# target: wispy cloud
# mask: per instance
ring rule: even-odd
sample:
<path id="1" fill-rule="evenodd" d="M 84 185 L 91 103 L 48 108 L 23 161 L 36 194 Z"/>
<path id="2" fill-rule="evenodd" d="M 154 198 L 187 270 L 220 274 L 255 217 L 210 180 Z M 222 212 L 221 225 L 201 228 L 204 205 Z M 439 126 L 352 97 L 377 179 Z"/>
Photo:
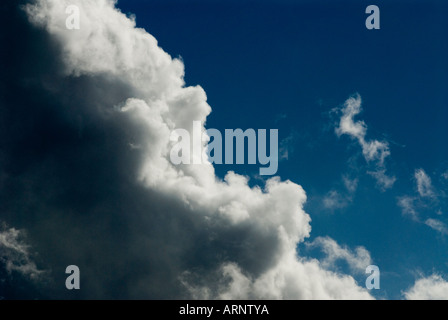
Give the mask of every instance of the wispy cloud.
<path id="1" fill-rule="evenodd" d="M 435 230 L 444 235 L 446 235 L 448 234 L 448 230 L 446 225 L 441 221 L 436 219 L 430 218 L 428 218 L 425 222 L 425 224 Z"/>
<path id="2" fill-rule="evenodd" d="M 354 195 L 358 187 L 358 178 L 351 178 L 347 175 L 342 175 L 342 182 L 344 187 L 339 190 L 333 189 L 328 192 L 323 198 L 322 202 L 325 209 L 333 211 L 338 209 L 342 209 L 348 206 L 353 200 Z"/>
<path id="3" fill-rule="evenodd" d="M 401 208 L 403 215 L 407 215 L 411 217 L 413 220 L 418 221 L 418 213 L 416 210 L 415 205 L 414 203 L 416 199 L 412 197 L 406 196 L 401 196 L 403 197 L 399 197 L 397 203 L 400 208 Z"/>
<path id="4" fill-rule="evenodd" d="M 312 242 L 307 244 L 307 246 L 312 247 L 317 247 L 321 249 L 326 256 L 321 262 L 322 265 L 327 268 L 332 269 L 335 267 L 335 263 L 340 260 L 345 261 L 353 272 L 360 273 L 364 273 L 367 266 L 372 265 L 372 260 L 370 254 L 368 250 L 361 246 L 356 247 L 353 251 L 346 246 L 342 246 L 337 243 L 334 239 L 327 237 L 318 237 Z"/>
<path id="5" fill-rule="evenodd" d="M 355 193 L 357 189 L 359 180 L 358 178 L 351 179 L 346 175 L 345 175 L 342 177 L 344 185 L 347 191 L 351 194 Z"/>
<path id="6" fill-rule="evenodd" d="M 433 188 L 432 183 L 430 178 L 422 168 L 415 170 L 414 176 L 416 180 L 417 188 L 417 190 L 420 196 L 423 197 L 435 198 L 436 196 Z"/>
<path id="7" fill-rule="evenodd" d="M 376 171 L 368 171 L 368 174 L 372 176 L 376 179 L 377 185 L 380 189 L 384 191 L 392 187 L 396 181 L 396 177 L 392 176 L 388 176 L 385 169 L 379 169 Z"/>
<path id="8" fill-rule="evenodd" d="M 290 156 L 294 151 L 295 149 L 294 145 L 296 141 L 297 136 L 297 132 L 293 130 L 292 130 L 288 136 L 280 141 L 279 148 L 279 159 L 282 160 L 288 160 Z"/>
<path id="9" fill-rule="evenodd" d="M 448 180 L 448 170 L 443 173 L 442 172 L 442 176 L 443 178 Z"/>
<path id="10" fill-rule="evenodd" d="M 338 126 L 336 126 L 335 131 L 338 136 L 347 135 L 358 142 L 361 147 L 363 156 L 368 163 L 374 165 L 376 169 L 375 172 L 369 172 L 376 179 L 379 186 L 384 190 L 392 187 L 396 179 L 397 178 L 387 176 L 384 163 L 386 158 L 390 155 L 389 145 L 387 141 L 369 140 L 366 139 L 367 131 L 367 126 L 364 121 L 360 120 L 355 121 L 355 116 L 362 112 L 361 105 L 362 103 L 361 96 L 358 94 L 346 100 L 343 107 L 339 110 L 342 114 Z"/>
<path id="11" fill-rule="evenodd" d="M 347 207 L 350 201 L 350 198 L 340 193 L 336 190 L 331 190 L 324 196 L 323 201 L 323 205 L 325 209 L 333 210 Z"/>
<path id="12" fill-rule="evenodd" d="M 415 170 L 413 178 L 415 182 L 416 194 L 413 196 L 406 195 L 397 198 L 397 204 L 401 209 L 403 215 L 410 217 L 413 221 L 424 224 L 443 235 L 448 234 L 448 229 L 443 221 L 429 217 L 424 218 L 422 212 L 430 210 L 438 216 L 442 216 L 442 211 L 439 205 L 440 203 L 439 198 L 440 194 L 433 185 L 430 176 L 421 168 Z"/>
<path id="13" fill-rule="evenodd" d="M 354 121 L 354 117 L 362 112 L 361 106 L 362 102 L 360 94 L 346 100 L 342 109 L 341 108 L 342 115 L 340 119 L 339 126 L 335 128 L 336 134 L 339 136 L 344 135 L 348 135 L 357 140 L 362 148 L 362 153 L 367 161 L 377 161 L 379 165 L 383 165 L 385 158 L 390 155 L 389 147 L 387 142 L 381 142 L 377 140 L 366 140 L 367 126 L 363 120 Z"/>
<path id="14" fill-rule="evenodd" d="M 38 269 L 31 257 L 30 248 L 25 242 L 23 232 L 14 228 L 8 228 L 4 225 L 1 231 L 0 229 L 0 262 L 5 265 L 7 272 L 10 273 L 17 272 L 31 279 L 36 280 L 44 272 Z"/>

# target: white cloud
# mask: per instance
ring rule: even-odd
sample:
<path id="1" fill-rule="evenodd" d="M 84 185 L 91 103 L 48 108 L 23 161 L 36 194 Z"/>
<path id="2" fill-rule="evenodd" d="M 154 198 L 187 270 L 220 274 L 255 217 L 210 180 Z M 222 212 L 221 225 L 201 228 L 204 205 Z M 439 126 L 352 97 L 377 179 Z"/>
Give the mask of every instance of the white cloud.
<path id="1" fill-rule="evenodd" d="M 436 198 L 435 194 L 430 177 L 429 177 L 423 169 L 416 169 L 414 175 L 417 185 L 417 190 L 420 196 L 423 197 Z"/>
<path id="2" fill-rule="evenodd" d="M 416 211 L 415 204 L 414 205 L 415 198 L 414 198 L 407 196 L 403 196 L 398 198 L 398 205 L 401 209 L 403 215 L 409 215 L 414 221 L 418 221 L 418 212 Z"/>
<path id="3" fill-rule="evenodd" d="M 448 170 L 446 171 L 442 174 L 442 176 L 443 178 L 448 180 Z"/>
<path id="4" fill-rule="evenodd" d="M 354 122 L 354 117 L 361 112 L 361 98 L 358 94 L 354 97 L 351 97 L 345 101 L 344 106 L 342 110 L 342 116 L 340 120 L 339 126 L 335 129 L 338 136 L 345 134 L 347 134 L 357 139 L 361 142 L 365 142 L 365 137 L 367 129 L 366 125 L 364 121 L 360 121 Z"/>
<path id="5" fill-rule="evenodd" d="M 369 163 L 374 163 L 376 167 L 377 171 L 369 173 L 376 178 L 379 186 L 383 189 L 387 189 L 393 186 L 396 177 L 390 177 L 385 174 L 384 164 L 385 160 L 390 154 L 389 145 L 387 142 L 375 140 L 366 140 L 367 126 L 363 120 L 354 121 L 354 117 L 356 116 L 362 111 L 361 106 L 362 103 L 360 95 L 356 95 L 346 100 L 342 109 L 341 108 L 342 115 L 340 119 L 339 124 L 335 129 L 336 134 L 340 137 L 342 135 L 348 135 L 357 141 L 361 147 L 364 158 Z"/>
<path id="6" fill-rule="evenodd" d="M 428 218 L 425 222 L 426 225 L 439 232 L 442 234 L 446 235 L 448 234 L 448 230 L 445 224 L 441 221 L 436 219 L 430 218 Z"/>
<path id="7" fill-rule="evenodd" d="M 345 134 L 350 136 L 358 141 L 362 148 L 363 155 L 367 161 L 378 161 L 381 166 L 384 162 L 385 158 L 390 155 L 389 147 L 387 142 L 381 142 L 376 140 L 368 141 L 366 139 L 367 127 L 364 121 L 359 120 L 354 122 L 354 117 L 361 112 L 361 97 L 357 95 L 346 100 L 344 104 L 344 108 L 341 109 L 342 114 L 339 125 L 335 130 L 337 135 L 340 136 Z"/>
<path id="8" fill-rule="evenodd" d="M 193 248 L 208 244 L 216 254 L 202 258 L 210 258 L 208 270 L 202 266 L 183 271 L 194 279 L 197 274 L 202 280 L 192 282 L 178 274 L 193 296 L 207 295 L 224 298 L 357 299 L 372 298 L 366 290 L 358 286 L 352 277 L 323 270 L 317 261 L 308 261 L 297 257 L 296 245 L 310 235 L 310 216 L 302 209 L 307 196 L 302 187 L 290 181 L 281 181 L 276 177 L 269 179 L 264 190 L 249 187 L 247 178 L 229 171 L 223 182 L 216 178 L 212 164 L 174 166 L 169 160 L 170 132 L 177 127 L 192 130 L 193 120 L 204 123 L 211 109 L 206 100 L 206 95 L 202 87 L 184 87 L 184 66 L 180 60 L 173 59 L 158 46 L 155 38 L 141 29 L 136 28 L 135 22 L 114 8 L 114 1 L 60 0 L 39 0 L 37 4 L 27 6 L 27 13 L 34 24 L 45 29 L 61 46 L 65 68 L 65 74 L 70 77 L 103 75 L 116 78 L 127 84 L 133 97 L 123 102 L 121 106 L 105 106 L 105 113 L 113 113 L 122 120 L 139 129 L 140 134 L 127 143 L 136 147 L 143 157 L 138 176 L 139 181 L 149 190 L 183 204 L 183 212 L 174 212 L 167 208 L 173 218 L 176 214 L 195 218 L 195 224 L 189 232 Z M 79 5 L 81 12 L 81 30 L 66 30 L 64 10 L 68 4 Z M 378 159 L 381 163 L 389 150 L 380 144 L 365 142 L 365 156 L 370 159 Z M 178 243 L 177 253 L 185 251 L 184 243 Z M 231 284 L 213 288 L 228 278 Z M 355 129 L 363 125 L 354 123 Z M 176 269 L 166 265 L 167 270 Z M 151 286 L 151 282 L 140 286 Z"/>
<path id="9" fill-rule="evenodd" d="M 355 193 L 358 186 L 358 178 L 350 179 L 348 176 L 344 175 L 342 177 L 342 181 L 346 190 L 339 191 L 334 189 L 330 190 L 323 198 L 323 208 L 333 211 L 337 209 L 341 209 L 347 207 L 353 200 L 354 193 Z"/>
<path id="10" fill-rule="evenodd" d="M 337 191 L 336 190 L 332 190 L 327 193 L 323 199 L 323 204 L 324 208 L 332 210 L 339 209 L 347 207 L 351 199 L 346 196 L 341 194 Z"/>
<path id="11" fill-rule="evenodd" d="M 387 175 L 386 176 L 385 169 L 379 169 L 376 171 L 372 171 L 374 172 L 369 171 L 368 173 L 376 179 L 378 187 L 383 191 L 392 187 L 396 180 L 396 177 L 391 177 Z"/>
<path id="12" fill-rule="evenodd" d="M 37 279 L 43 272 L 42 270 L 38 270 L 36 264 L 32 261 L 28 246 L 24 241 L 23 232 L 14 228 L 4 228 L 0 233 L 0 262 L 5 265 L 5 267 L 8 273 L 17 272 L 32 279 Z"/>
<path id="13" fill-rule="evenodd" d="M 362 246 L 356 247 L 354 251 L 351 250 L 345 246 L 343 247 L 339 245 L 336 241 L 328 237 L 317 237 L 313 242 L 307 245 L 314 247 L 320 247 L 326 255 L 325 259 L 321 261 L 322 265 L 327 268 L 333 268 L 336 261 L 341 260 L 346 261 L 352 271 L 360 273 L 365 273 L 366 267 L 372 264 L 372 260 L 369 252 Z"/>
<path id="14" fill-rule="evenodd" d="M 282 264 L 279 264 L 257 277 L 253 278 L 247 275 L 235 264 L 230 263 L 222 266 L 219 271 L 218 279 L 225 279 L 225 283 L 217 286 L 216 295 L 210 291 L 209 287 L 203 287 L 199 285 L 189 285 L 188 288 L 193 293 L 193 297 L 197 299 L 209 299 L 213 298 L 224 299 L 274 299 L 291 300 L 300 299 L 304 300 L 313 299 L 333 300 L 334 299 L 354 300 L 363 299 L 373 299 L 366 290 L 359 288 L 352 277 L 338 274 L 333 272 L 322 269 L 318 261 L 313 259 L 309 261 L 298 259 L 291 252 L 282 257 Z"/>
<path id="15" fill-rule="evenodd" d="M 448 283 L 440 276 L 435 274 L 428 277 L 419 279 L 415 282 L 414 286 L 405 292 L 404 293 L 405 298 L 409 300 L 448 300 Z"/>
<path id="16" fill-rule="evenodd" d="M 417 190 L 417 194 L 415 197 L 407 196 L 398 197 L 398 206 L 401 208 L 403 215 L 407 215 L 417 222 L 422 223 L 443 234 L 448 234 L 448 230 L 445 223 L 437 219 L 429 218 L 424 218 L 420 219 L 419 211 L 423 212 L 428 210 L 428 208 L 433 209 L 438 216 L 442 215 L 441 209 L 436 207 L 439 203 L 437 194 L 433 186 L 430 178 L 423 169 L 415 169 L 414 176 Z"/>
<path id="17" fill-rule="evenodd" d="M 358 184 L 358 178 L 352 179 L 351 179 L 347 176 L 344 175 L 343 177 L 343 181 L 346 188 L 349 193 L 352 194 L 357 190 Z"/>

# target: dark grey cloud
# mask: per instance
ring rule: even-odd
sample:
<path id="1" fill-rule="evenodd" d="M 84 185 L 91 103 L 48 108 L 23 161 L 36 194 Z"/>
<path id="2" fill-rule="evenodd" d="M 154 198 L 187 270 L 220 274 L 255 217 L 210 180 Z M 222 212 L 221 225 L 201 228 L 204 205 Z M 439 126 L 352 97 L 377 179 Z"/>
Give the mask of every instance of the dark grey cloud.
<path id="1" fill-rule="evenodd" d="M 111 1 L 75 2 L 84 5 L 83 28 L 77 35 L 81 50 L 73 49 L 73 35 L 64 30 L 63 2 L 50 1 L 51 6 L 43 7 L 41 1 L 35 1 L 36 6 L 23 9 L 26 2 L 2 1 L 0 39 L 2 43 L 0 89 L 0 220 L 5 226 L 3 231 L 18 230 L 23 234 L 20 245 L 27 248 L 26 256 L 42 274 L 38 279 L 31 279 L 25 274 L 0 263 L 0 296 L 5 298 L 78 299 L 159 299 L 197 297 L 288 298 L 310 298 L 371 297 L 351 277 L 322 270 L 317 262 L 296 258 L 296 245 L 310 234 L 309 217 L 301 208 L 307 196 L 299 185 L 274 178 L 268 182 L 265 190 L 250 188 L 243 177 L 230 173 L 225 182 L 216 180 L 212 167 L 174 167 L 166 160 L 170 129 L 188 126 L 194 120 L 204 120 L 210 111 L 201 87 L 184 87 L 182 63 L 170 57 L 158 47 L 154 38 L 133 26 L 133 22 L 117 11 Z M 65 267 L 74 264 L 81 269 L 81 291 L 65 289 Z M 109 18 L 102 30 L 92 29 L 90 14 L 103 14 Z M 236 294 L 233 289 L 243 284 L 245 289 Z M 285 282 L 275 283 L 272 278 L 282 278 Z"/>
<path id="2" fill-rule="evenodd" d="M 0 60 L 2 65 L 0 113 L 0 148 L 1 152 L 0 219 L 11 226 L 27 230 L 29 240 L 38 254 L 36 258 L 42 268 L 49 270 L 49 283 L 38 292 L 26 293 L 29 289 L 9 283 L 1 285 L 7 297 L 16 297 L 15 290 L 27 298 L 37 297 L 94 298 L 123 298 L 130 297 L 153 298 L 180 297 L 182 292 L 165 283 L 176 278 L 168 266 L 178 265 L 170 259 L 182 261 L 182 257 L 174 248 L 185 242 L 186 230 L 191 223 L 187 217 L 176 216 L 174 220 L 170 212 L 179 212 L 176 203 L 141 186 L 135 178 L 141 157 L 138 150 L 130 150 L 127 137 L 139 135 L 138 129 L 119 121 L 110 109 L 132 95 L 132 90 L 117 78 L 102 76 L 65 77 L 61 72 L 60 49 L 44 31 L 33 28 L 15 0 L 2 3 L 2 42 L 8 45 Z M 81 269 L 83 290 L 70 292 L 65 289 L 65 266 L 76 263 Z M 149 284 L 140 293 L 132 292 L 143 279 Z M 172 238 L 165 235 L 176 234 Z"/>

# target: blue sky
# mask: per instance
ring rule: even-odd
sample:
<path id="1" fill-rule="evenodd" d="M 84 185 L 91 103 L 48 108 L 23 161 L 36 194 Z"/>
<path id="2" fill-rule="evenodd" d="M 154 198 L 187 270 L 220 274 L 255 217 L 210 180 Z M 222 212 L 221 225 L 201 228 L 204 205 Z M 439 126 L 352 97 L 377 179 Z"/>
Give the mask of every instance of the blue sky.
<path id="1" fill-rule="evenodd" d="M 155 36 L 162 48 L 174 57 L 181 56 L 185 64 L 185 80 L 187 85 L 202 85 L 213 110 L 207 121 L 207 127 L 223 130 L 227 128 L 279 129 L 279 140 L 287 142 L 288 158 L 280 161 L 278 175 L 301 185 L 307 193 L 308 201 L 305 208 L 312 218 L 311 240 L 320 236 L 328 236 L 349 247 L 364 246 L 370 253 L 374 262 L 381 269 L 381 289 L 371 293 L 379 298 L 402 298 L 401 292 L 411 286 L 416 278 L 434 273 L 448 276 L 447 235 L 430 228 L 424 222 L 431 218 L 448 224 L 446 195 L 448 180 L 442 176 L 448 169 L 448 59 L 448 3 L 440 1 L 310 1 L 161 1 L 123 0 L 117 3 L 122 12 L 137 14 L 137 25 Z M 360 145 L 347 135 L 337 136 L 335 131 L 340 115 L 331 110 L 341 107 L 349 97 L 356 94 L 361 95 L 363 111 L 354 119 L 364 121 L 367 127 L 366 140 L 387 141 L 391 155 L 384 161 L 388 174 L 397 178 L 395 184 L 385 191 L 378 187 L 374 178 L 367 173 L 371 169 L 364 159 Z M 367 30 L 365 26 L 365 7 L 375 3 L 381 11 L 381 30 Z M 415 174 L 421 168 L 430 179 L 433 196 L 421 198 Z M 236 166 L 220 165 L 215 168 L 221 178 L 229 170 L 255 177 L 259 166 Z M 403 214 L 398 202 L 403 197 L 412 198 L 420 221 Z M 344 203 L 336 208 L 325 207 L 324 200 L 332 191 L 339 194 Z M 350 193 L 344 185 L 343 176 L 357 181 L 356 190 Z M 319 256 L 318 252 L 302 244 L 298 247 L 302 255 Z M 361 285 L 365 275 L 355 275 Z"/>

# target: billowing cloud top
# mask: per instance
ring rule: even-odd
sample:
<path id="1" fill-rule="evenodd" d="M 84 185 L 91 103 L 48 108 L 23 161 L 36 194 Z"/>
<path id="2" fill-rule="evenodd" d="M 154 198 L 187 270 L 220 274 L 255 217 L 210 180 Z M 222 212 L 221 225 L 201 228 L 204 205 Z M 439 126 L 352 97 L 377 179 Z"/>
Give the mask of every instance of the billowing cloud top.
<path id="1" fill-rule="evenodd" d="M 43 298 L 242 298 L 297 299 L 372 299 L 371 295 L 350 276 L 327 271 L 317 260 L 308 260 L 298 256 L 296 246 L 311 234 L 310 216 L 302 209 L 307 197 L 300 185 L 274 177 L 267 181 L 264 189 L 249 186 L 246 177 L 229 172 L 223 181 L 216 178 L 212 164 L 174 166 L 169 162 L 170 132 L 177 127 L 191 130 L 193 121 L 204 121 L 211 110 L 202 87 L 186 87 L 183 79 L 184 67 L 180 60 L 172 58 L 159 47 L 155 38 L 142 29 L 137 28 L 134 20 L 121 13 L 110 0 L 41 0 L 19 7 L 8 2 L 9 15 L 15 18 L 7 22 L 21 32 L 22 43 L 9 34 L 4 40 L 11 43 L 11 53 L 0 62 L 11 77 L 6 81 L 2 79 L 1 112 L 3 124 L 1 128 L 1 219 L 12 227 L 26 230 L 36 264 L 28 260 L 25 271 L 46 269 L 47 281 L 32 284 Z M 72 264 L 79 266 L 82 274 L 82 291 L 70 292 L 64 287 L 65 267 Z M 81 15 L 80 30 L 67 30 L 65 9 L 69 5 L 78 5 Z M 1 235 L 0 244 L 13 251 L 15 228 Z M 381 150 L 381 162 L 387 149 L 376 145 L 369 149 Z M 29 251 L 21 251 L 30 259 Z M 375 155 L 366 149 L 366 155 Z"/>

